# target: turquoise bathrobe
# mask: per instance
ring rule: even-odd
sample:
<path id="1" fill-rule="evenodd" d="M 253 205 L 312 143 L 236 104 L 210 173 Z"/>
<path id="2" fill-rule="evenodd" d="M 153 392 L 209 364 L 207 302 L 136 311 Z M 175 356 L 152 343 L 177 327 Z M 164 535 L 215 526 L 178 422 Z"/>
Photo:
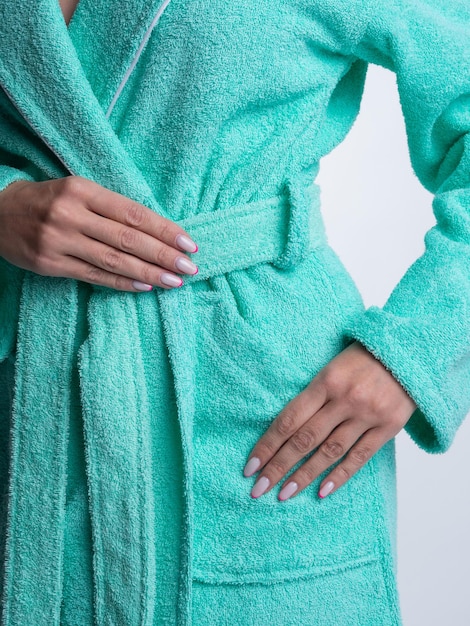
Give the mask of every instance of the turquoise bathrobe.
<path id="1" fill-rule="evenodd" d="M 396 579 L 396 500 L 395 439 L 391 439 L 341 488 L 321 501 L 316 494 L 324 473 L 286 503 L 277 501 L 278 486 L 256 501 L 248 495 L 254 481 L 241 474 L 251 449 L 282 408 L 303 389 L 325 364 L 356 339 L 380 360 L 418 404 L 404 430 L 428 454 L 447 451 L 470 406 L 470 6 L 467 0 L 186 0 L 81 0 L 67 29 L 57 0 L 0 0 L 0 191 L 15 180 L 43 181 L 73 175 L 88 178 L 180 224 L 199 244 L 197 276 L 183 276 L 184 287 L 143 293 L 122 292 L 67 278 L 42 276 L 0 260 L 0 532 L 2 625 L 275 625 L 401 625 Z M 414 172 L 431 193 L 436 224 L 425 234 L 425 252 L 411 265 L 383 307 L 365 307 L 354 282 L 328 242 L 321 215 L 319 189 L 315 181 L 321 159 L 343 140 L 358 114 L 368 62 L 395 71 Z"/>

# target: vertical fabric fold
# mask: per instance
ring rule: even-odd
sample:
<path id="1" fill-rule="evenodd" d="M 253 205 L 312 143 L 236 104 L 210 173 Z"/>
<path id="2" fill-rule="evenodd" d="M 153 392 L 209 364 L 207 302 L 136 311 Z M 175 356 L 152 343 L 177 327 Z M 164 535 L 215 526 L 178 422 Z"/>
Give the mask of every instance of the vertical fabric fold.
<path id="1" fill-rule="evenodd" d="M 178 625 L 183 626 L 190 626 L 192 622 L 192 592 L 193 520 L 193 425 L 195 405 L 195 372 L 192 366 L 196 359 L 196 342 L 194 318 L 193 293 L 190 286 L 184 289 L 158 290 L 157 294 L 170 364 L 173 374 L 184 466 L 183 470 L 184 480 L 183 490 L 184 498 L 183 537 L 180 556 L 181 560 L 178 606 Z"/>
<path id="2" fill-rule="evenodd" d="M 94 291 L 88 305 L 89 335 L 79 349 L 79 366 L 94 551 L 95 623 L 100 625 L 121 624 L 152 626 L 156 588 L 154 518 L 149 424 L 150 416 L 145 389 L 134 294 L 117 292 L 101 293 Z M 3 619 L 4 626 L 33 623 L 37 626 L 59 624 L 61 595 L 69 414 L 74 335 L 77 315 L 76 281 L 38 276 L 27 272 L 24 282 L 20 309 L 16 369 L 17 373 L 11 430 L 12 450 L 6 544 Z M 36 377 L 36 372 L 46 367 L 49 378 Z M 43 332 L 46 319 L 49 332 Z"/>
<path id="3" fill-rule="evenodd" d="M 19 315 L 14 397 L 12 410 L 9 503 L 7 523 L 2 625 L 7 626 L 22 624 L 51 625 L 60 623 L 61 577 L 66 486 L 66 470 L 73 346 L 77 306 L 76 285 L 68 280 L 38 276 L 28 272 L 24 278 Z M 45 369 L 49 372 L 48 378 L 36 374 Z"/>
<path id="4" fill-rule="evenodd" d="M 150 410 L 146 392 L 135 301 L 133 294 L 116 292 L 100 293 L 95 292 L 90 297 L 88 305 L 89 335 L 80 348 L 78 353 L 85 442 L 85 453 L 89 479 L 89 493 L 94 552 L 93 565 L 95 596 L 95 618 L 98 625 L 124 624 L 152 626 L 156 587 L 154 511 L 150 440 Z"/>

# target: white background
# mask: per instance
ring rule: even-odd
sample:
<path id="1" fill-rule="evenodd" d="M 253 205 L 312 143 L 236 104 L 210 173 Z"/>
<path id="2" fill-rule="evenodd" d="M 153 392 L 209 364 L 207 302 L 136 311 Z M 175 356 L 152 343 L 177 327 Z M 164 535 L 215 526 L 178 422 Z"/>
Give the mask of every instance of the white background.
<path id="1" fill-rule="evenodd" d="M 410 265 L 424 250 L 424 234 L 436 222 L 431 207 L 432 195 L 424 189 L 411 168 L 404 123 L 396 87 L 395 74 L 381 67 L 370 64 L 360 114 L 345 141 L 323 160 L 317 181 L 321 186 L 322 210 L 330 244 L 338 254 L 358 285 L 366 306 L 384 304 L 392 289 Z M 458 431 L 450 448 L 445 454 L 428 454 L 416 445 L 403 429 L 396 437 L 398 483 L 398 581 L 404 626 L 470 626 L 470 489 L 469 485 L 470 421 L 469 416 Z"/>

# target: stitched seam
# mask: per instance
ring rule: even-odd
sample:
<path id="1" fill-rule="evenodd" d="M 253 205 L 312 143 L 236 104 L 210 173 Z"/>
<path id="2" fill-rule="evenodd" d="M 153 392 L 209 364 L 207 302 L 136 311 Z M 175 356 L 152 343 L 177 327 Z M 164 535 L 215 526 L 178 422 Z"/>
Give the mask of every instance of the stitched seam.
<path id="1" fill-rule="evenodd" d="M 205 570 L 198 568 L 194 568 L 193 579 L 209 584 L 231 584 L 235 585 L 246 584 L 262 584 L 273 585 L 306 578 L 315 578 L 338 574 L 358 567 L 362 567 L 380 562 L 380 555 L 373 553 L 367 553 L 354 557 L 346 562 L 324 563 L 316 567 L 305 567 L 296 569 L 276 571 L 278 578 L 264 579 L 264 572 L 253 572 L 250 579 L 239 580 L 239 577 L 233 578 L 220 573 L 220 572 L 208 576 Z"/>

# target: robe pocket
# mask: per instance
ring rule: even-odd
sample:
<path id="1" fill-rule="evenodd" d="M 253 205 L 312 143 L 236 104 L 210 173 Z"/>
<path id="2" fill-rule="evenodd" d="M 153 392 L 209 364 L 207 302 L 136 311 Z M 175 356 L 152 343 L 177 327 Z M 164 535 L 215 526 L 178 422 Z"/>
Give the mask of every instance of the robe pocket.
<path id="1" fill-rule="evenodd" d="M 286 626 L 396 626 L 401 624 L 397 595 L 390 593 L 379 557 L 370 556 L 363 559 L 344 563 L 335 569 L 327 568 L 315 575 L 304 575 L 292 576 L 268 585 L 264 583 L 238 584 L 216 582 L 205 577 L 193 577 L 193 623 L 199 626 L 221 626 L 227 624 Z"/>
<path id="2" fill-rule="evenodd" d="M 382 512 L 371 460 L 335 492 L 321 500 L 317 494 L 320 483 L 326 475 L 326 470 L 297 495 L 281 503 L 277 496 L 285 479 L 257 499 L 250 498 L 250 491 L 257 477 L 246 478 L 241 474 L 248 453 L 238 433 L 233 436 L 222 433 L 217 435 L 199 436 L 194 440 L 194 495 L 193 576 L 197 579 L 209 582 L 240 583 L 272 583 L 304 576 L 321 575 L 366 562 L 381 554 Z"/>

